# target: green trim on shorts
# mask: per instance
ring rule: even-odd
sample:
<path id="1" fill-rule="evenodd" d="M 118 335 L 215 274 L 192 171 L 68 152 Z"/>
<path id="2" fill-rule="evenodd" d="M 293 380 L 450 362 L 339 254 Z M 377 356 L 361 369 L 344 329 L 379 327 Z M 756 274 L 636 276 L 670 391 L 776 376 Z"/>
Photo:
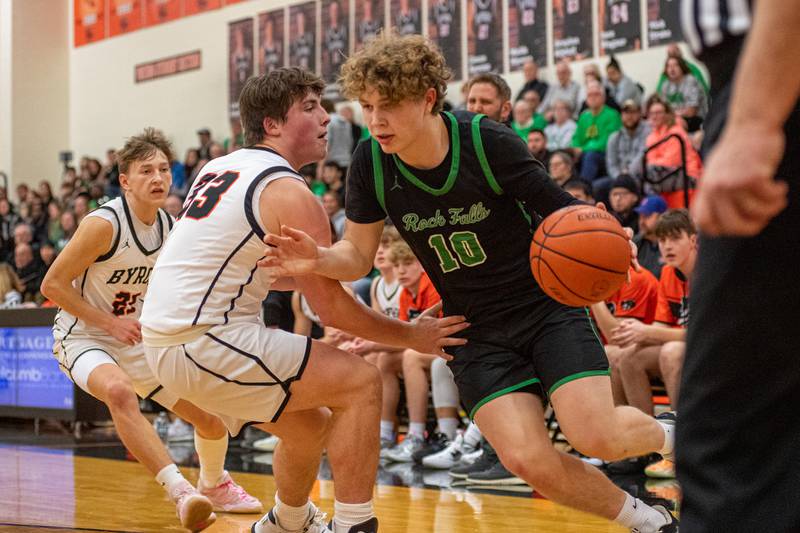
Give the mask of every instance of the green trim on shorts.
<path id="1" fill-rule="evenodd" d="M 487 403 L 501 396 L 515 391 L 525 387 L 534 383 L 541 383 L 539 378 L 533 378 L 505 388 L 499 391 L 493 393 L 487 396 L 478 402 L 469 414 L 470 420 L 473 420 L 478 409 Z"/>
<path id="2" fill-rule="evenodd" d="M 603 343 L 599 334 L 595 326 L 595 323 L 590 313 L 590 311 L 588 307 L 584 307 L 586 314 L 593 332 L 599 344 L 604 347 Z"/>
<path id="3" fill-rule="evenodd" d="M 565 384 L 569 382 L 587 377 L 600 376 L 610 376 L 611 372 L 609 368 L 608 370 L 594 370 L 581 372 L 567 376 L 563 378 L 558 381 L 550 388 L 548 392 L 548 396 L 552 396 L 553 392 L 560 387 Z"/>

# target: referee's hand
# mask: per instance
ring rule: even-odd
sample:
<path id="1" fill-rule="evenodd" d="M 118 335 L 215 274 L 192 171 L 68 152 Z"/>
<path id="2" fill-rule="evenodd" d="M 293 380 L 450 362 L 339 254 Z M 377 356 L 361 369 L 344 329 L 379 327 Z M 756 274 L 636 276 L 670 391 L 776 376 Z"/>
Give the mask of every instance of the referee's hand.
<path id="1" fill-rule="evenodd" d="M 698 190 L 692 209 L 693 217 L 701 232 L 710 236 L 753 236 L 761 232 L 768 223 L 786 207 L 788 188 L 787 182 L 775 180 L 775 172 L 784 154 L 785 140 L 783 131 L 775 128 L 760 129 L 756 126 L 733 129 L 727 127 L 716 147 L 709 156 L 703 177 L 699 181 Z"/>

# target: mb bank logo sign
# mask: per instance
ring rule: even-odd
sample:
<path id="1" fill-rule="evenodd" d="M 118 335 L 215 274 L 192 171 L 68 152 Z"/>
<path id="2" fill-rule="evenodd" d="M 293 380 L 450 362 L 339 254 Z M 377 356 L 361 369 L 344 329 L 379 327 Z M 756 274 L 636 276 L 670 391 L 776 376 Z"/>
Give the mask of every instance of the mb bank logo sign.
<path id="1" fill-rule="evenodd" d="M 0 406 L 7 406 L 58 409 L 73 409 L 73 385 L 60 369 L 52 351 L 53 339 L 51 327 L 23 327 L 18 328 L 0 328 Z"/>

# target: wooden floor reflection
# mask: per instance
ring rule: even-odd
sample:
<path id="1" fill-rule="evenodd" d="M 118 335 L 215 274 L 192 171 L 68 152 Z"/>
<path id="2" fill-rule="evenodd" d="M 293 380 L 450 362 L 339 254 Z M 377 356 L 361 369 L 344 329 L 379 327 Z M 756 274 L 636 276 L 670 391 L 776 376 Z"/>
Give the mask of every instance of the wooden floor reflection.
<path id="1" fill-rule="evenodd" d="M 166 499 L 162 490 L 142 466 L 133 462 L 74 456 L 71 450 L 50 450 L 10 446 L 0 448 L 0 531 L 17 533 L 39 531 L 88 531 L 143 532 L 182 531 L 174 514 L 174 508 Z M 501 496 L 454 491 L 386 486 L 377 486 L 375 497 L 376 511 L 381 522 L 380 533 L 480 533 L 551 532 L 556 533 L 587 532 L 620 532 L 624 530 L 607 521 L 571 510 L 542 499 Z M 273 501 L 274 477 L 262 474 L 235 473 L 236 480 L 268 506 Z M 220 515 L 217 523 L 206 531 L 210 533 L 247 532 L 258 515 Z M 333 505 L 333 483 L 319 480 L 315 485 L 312 498 L 325 512 L 331 512 Z M 196 482 L 196 469 L 183 467 L 182 471 L 192 482 Z"/>

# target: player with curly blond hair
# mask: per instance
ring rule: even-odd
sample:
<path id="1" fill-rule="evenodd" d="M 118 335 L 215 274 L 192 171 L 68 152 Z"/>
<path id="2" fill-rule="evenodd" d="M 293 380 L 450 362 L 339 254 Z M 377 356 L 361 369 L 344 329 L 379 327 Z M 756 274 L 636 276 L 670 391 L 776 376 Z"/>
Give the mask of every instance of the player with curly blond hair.
<path id="1" fill-rule="evenodd" d="M 642 533 L 676 531 L 678 521 L 662 506 L 651 507 L 620 490 L 595 468 L 553 447 L 544 420 L 543 401 L 551 401 L 570 444 L 585 454 L 610 460 L 656 452 L 672 457 L 674 419 L 658 421 L 634 408 L 614 406 L 606 357 L 586 310 L 565 306 L 547 297 L 531 275 L 528 257 L 532 227 L 531 220 L 578 202 L 554 183 L 513 130 L 477 114 L 441 112 L 449 72 L 440 51 L 419 35 L 402 37 L 387 33 L 378 37 L 344 63 L 341 85 L 346 95 L 359 99 L 372 140 L 360 144 L 353 156 L 347 183 L 347 222 L 344 238 L 330 248 L 319 247 L 304 233 L 287 229 L 282 237 L 270 236 L 266 262 L 274 267 L 277 275 L 304 275 L 310 272 L 341 280 L 356 280 L 370 270 L 387 214 L 416 255 L 441 296 L 445 315 L 462 314 L 472 326 L 456 336 L 469 338 L 467 344 L 445 349 L 463 403 L 506 467 L 551 500 L 613 520 Z"/>

